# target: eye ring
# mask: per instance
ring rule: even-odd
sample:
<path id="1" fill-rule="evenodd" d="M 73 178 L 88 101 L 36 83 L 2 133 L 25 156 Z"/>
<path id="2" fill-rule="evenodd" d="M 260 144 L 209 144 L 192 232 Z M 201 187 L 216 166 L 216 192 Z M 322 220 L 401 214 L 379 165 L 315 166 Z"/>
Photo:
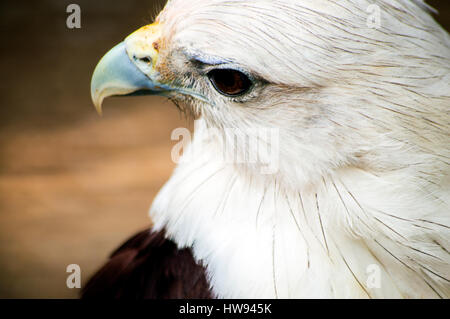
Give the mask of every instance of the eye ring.
<path id="1" fill-rule="evenodd" d="M 236 97 L 244 94 L 248 92 L 252 86 L 252 82 L 246 74 L 237 70 L 231 69 L 214 69 L 207 74 L 211 82 L 214 87 L 220 94 L 231 97 Z"/>

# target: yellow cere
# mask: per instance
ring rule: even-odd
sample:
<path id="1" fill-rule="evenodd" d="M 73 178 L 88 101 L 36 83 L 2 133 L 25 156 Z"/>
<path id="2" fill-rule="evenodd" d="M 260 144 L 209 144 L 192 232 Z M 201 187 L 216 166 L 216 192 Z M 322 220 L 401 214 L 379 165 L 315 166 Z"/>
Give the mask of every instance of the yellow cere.
<path id="1" fill-rule="evenodd" d="M 158 58 L 160 42 L 161 34 L 161 25 L 158 23 L 154 23 L 149 25 L 148 25 L 141 28 L 129 35 L 125 40 L 126 45 L 127 49 L 130 59 L 134 58 L 132 57 L 141 58 L 150 57 L 152 61 L 152 67 L 154 68 L 157 62 Z"/>

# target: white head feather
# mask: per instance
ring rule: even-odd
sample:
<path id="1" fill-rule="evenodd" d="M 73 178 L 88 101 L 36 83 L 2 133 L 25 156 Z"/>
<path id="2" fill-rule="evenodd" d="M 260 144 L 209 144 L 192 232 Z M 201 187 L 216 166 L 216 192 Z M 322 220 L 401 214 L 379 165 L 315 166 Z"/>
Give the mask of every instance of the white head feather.
<path id="1" fill-rule="evenodd" d="M 223 297 L 450 297 L 449 217 L 450 193 L 450 37 L 433 19 L 423 1 L 401 0 L 263 0 L 249 1 L 227 0 L 171 0 L 157 19 L 163 26 L 160 65 L 161 77 L 188 87 L 203 99 L 181 94 L 171 97 L 195 114 L 200 124 L 192 145 L 185 156 L 201 145 L 203 152 L 194 154 L 194 160 L 179 165 L 174 175 L 155 200 L 151 213 L 157 227 L 164 228 L 182 246 L 193 246 L 196 257 L 207 265 L 214 292 Z M 271 175 L 260 175 L 258 165 L 235 165 L 222 162 L 217 154 L 221 142 L 206 135 L 206 127 L 219 129 L 236 128 L 245 131 L 252 128 L 275 128 L 279 130 L 279 172 Z M 187 56 L 209 61 L 216 61 L 248 73 L 256 84 L 248 94 L 235 98 L 223 96 L 215 90 L 206 76 L 196 70 Z M 374 265 L 380 269 L 381 283 L 379 289 L 368 285 L 366 271 Z M 380 7 L 381 17 L 379 29 L 368 27 L 369 5 Z M 237 152 L 246 152 L 244 145 L 237 143 Z"/>

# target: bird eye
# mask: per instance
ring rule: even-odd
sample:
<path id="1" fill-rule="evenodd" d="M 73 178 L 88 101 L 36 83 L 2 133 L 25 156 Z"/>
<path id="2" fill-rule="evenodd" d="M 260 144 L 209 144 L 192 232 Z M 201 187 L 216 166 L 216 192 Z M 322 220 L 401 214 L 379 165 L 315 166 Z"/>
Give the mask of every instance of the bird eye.
<path id="1" fill-rule="evenodd" d="M 230 69 L 216 69 L 209 72 L 208 75 L 209 78 L 216 90 L 218 90 L 221 94 L 229 96 L 237 96 L 246 93 L 251 87 L 252 83 L 248 76 L 241 72 L 236 70 Z"/>

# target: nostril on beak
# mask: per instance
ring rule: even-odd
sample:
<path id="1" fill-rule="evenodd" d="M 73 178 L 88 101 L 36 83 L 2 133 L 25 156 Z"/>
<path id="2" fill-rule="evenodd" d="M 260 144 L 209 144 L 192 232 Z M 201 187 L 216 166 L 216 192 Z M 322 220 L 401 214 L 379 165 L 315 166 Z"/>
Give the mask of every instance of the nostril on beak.
<path id="1" fill-rule="evenodd" d="M 146 57 L 139 58 L 140 61 L 146 64 L 150 65 L 152 63 L 152 59 L 150 57 L 146 56 Z"/>

